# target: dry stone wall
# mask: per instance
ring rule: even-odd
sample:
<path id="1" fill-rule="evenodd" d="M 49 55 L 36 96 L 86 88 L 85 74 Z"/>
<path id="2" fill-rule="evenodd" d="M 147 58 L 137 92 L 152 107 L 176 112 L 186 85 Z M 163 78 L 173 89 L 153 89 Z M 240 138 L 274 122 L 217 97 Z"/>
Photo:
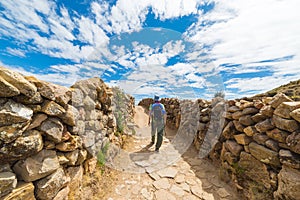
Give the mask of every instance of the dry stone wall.
<path id="1" fill-rule="evenodd" d="M 236 186 L 243 194 L 246 199 L 297 199 L 300 195 L 300 117 L 300 102 L 296 102 L 283 94 L 279 93 L 273 97 L 264 97 L 248 98 L 237 100 L 230 100 L 226 102 L 226 111 L 222 115 L 226 120 L 222 128 L 222 132 L 213 150 L 209 152 L 208 157 L 220 165 L 220 172 L 224 179 L 234 181 Z M 209 134 L 208 128 L 213 122 L 212 118 L 209 115 L 201 117 L 198 133 L 194 142 L 200 153 L 206 145 L 202 142 L 207 138 Z M 215 106 L 211 105 L 213 110 Z"/>
<path id="2" fill-rule="evenodd" d="M 70 191 L 80 191 L 80 184 L 83 173 L 93 171 L 97 162 L 97 154 L 111 142 L 121 142 L 116 136 L 117 124 L 112 104 L 113 92 L 101 79 L 95 78 L 79 81 L 69 88 L 42 81 L 32 77 L 27 77 L 0 66 L 0 199 L 8 200 L 13 199 L 40 199 L 44 200 L 65 199 Z"/>

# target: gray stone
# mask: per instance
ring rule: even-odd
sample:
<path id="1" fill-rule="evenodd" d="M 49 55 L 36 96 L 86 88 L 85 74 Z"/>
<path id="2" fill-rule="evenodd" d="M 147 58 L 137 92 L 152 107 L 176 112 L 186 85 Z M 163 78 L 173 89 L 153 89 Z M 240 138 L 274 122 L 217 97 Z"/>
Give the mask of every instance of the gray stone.
<path id="1" fill-rule="evenodd" d="M 56 143 L 57 143 L 61 142 L 62 138 L 63 129 L 63 125 L 59 119 L 57 118 L 50 117 L 41 124 L 40 129 L 40 130 L 44 132 L 48 140 L 52 141 Z"/>
<path id="2" fill-rule="evenodd" d="M 29 182 L 37 180 L 47 176 L 52 173 L 57 169 L 60 167 L 59 162 L 55 151 L 47 150 L 42 150 L 37 154 L 24 160 L 21 160 L 16 163 L 13 168 L 16 174 L 23 180 L 27 182 Z"/>
<path id="3" fill-rule="evenodd" d="M 300 181 L 299 183 L 300 177 L 300 171 L 283 165 L 283 166 L 279 174 L 278 175 L 278 188 L 276 192 L 274 192 L 274 196 L 276 200 L 283 199 L 299 199 L 300 193 Z"/>
<path id="4" fill-rule="evenodd" d="M 161 179 L 160 179 L 156 181 L 153 182 L 153 186 L 158 190 L 160 189 L 164 189 L 168 190 L 170 187 L 171 186 L 168 179 L 167 178 L 163 178 Z"/>
<path id="5" fill-rule="evenodd" d="M 66 176 L 66 175 L 63 169 L 62 168 L 58 168 L 54 173 L 42 179 L 35 182 L 36 188 L 35 190 L 37 198 L 43 200 L 53 200 L 53 199 L 63 187 L 67 186 L 66 185 L 70 180 L 70 178 Z"/>
<path id="6" fill-rule="evenodd" d="M 175 177 L 178 172 L 178 170 L 172 167 L 167 167 L 169 168 L 165 168 L 163 169 L 158 171 L 157 173 L 160 177 L 175 178 Z"/>
<path id="7" fill-rule="evenodd" d="M 85 131 L 84 134 L 80 135 L 80 136 L 82 139 L 83 145 L 85 148 L 90 147 L 95 144 L 95 134 L 97 134 L 93 131 L 89 130 L 87 131 Z"/>
<path id="8" fill-rule="evenodd" d="M 83 106 L 83 101 L 84 97 L 83 93 L 80 89 L 76 88 L 71 88 L 71 104 L 75 107 Z"/>
<path id="9" fill-rule="evenodd" d="M 278 153 L 267 148 L 254 142 L 253 142 L 249 144 L 250 154 L 260 161 L 264 163 L 269 164 L 273 166 L 277 167 L 281 166 L 278 156 Z"/>
<path id="10" fill-rule="evenodd" d="M 293 132 L 299 129 L 300 127 L 297 121 L 294 120 L 284 119 L 278 116 L 274 115 L 273 114 L 272 120 L 274 124 L 277 128 L 291 132 Z"/>
<path id="11" fill-rule="evenodd" d="M 183 189 L 176 185 L 172 185 L 171 190 L 170 188 L 170 192 L 174 194 L 179 197 L 185 196 L 184 195 L 185 193 Z"/>
<path id="12" fill-rule="evenodd" d="M 91 97 L 87 96 L 86 96 L 83 101 L 84 107 L 86 110 L 91 110 L 95 109 L 96 104 L 95 103 Z"/>
<path id="13" fill-rule="evenodd" d="M 158 189 L 160 190 L 155 191 L 155 196 L 156 200 L 176 200 L 176 197 L 166 190 L 162 189 Z"/>

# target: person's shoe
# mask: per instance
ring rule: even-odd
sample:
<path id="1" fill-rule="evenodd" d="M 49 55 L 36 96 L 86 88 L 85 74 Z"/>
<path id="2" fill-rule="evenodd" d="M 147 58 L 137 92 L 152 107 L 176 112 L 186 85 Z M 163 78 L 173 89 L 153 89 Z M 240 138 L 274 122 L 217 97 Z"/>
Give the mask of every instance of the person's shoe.
<path id="1" fill-rule="evenodd" d="M 159 149 L 156 148 L 155 151 L 157 153 L 159 153 Z"/>
<path id="2" fill-rule="evenodd" d="M 154 142 L 152 141 L 147 145 L 152 146 L 154 145 Z"/>

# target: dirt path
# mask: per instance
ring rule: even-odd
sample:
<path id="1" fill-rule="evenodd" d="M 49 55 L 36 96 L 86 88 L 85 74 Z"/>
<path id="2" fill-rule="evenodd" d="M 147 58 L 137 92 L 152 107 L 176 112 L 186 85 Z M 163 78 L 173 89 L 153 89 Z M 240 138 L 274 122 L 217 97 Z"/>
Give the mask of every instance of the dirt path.
<path id="1" fill-rule="evenodd" d="M 150 127 L 147 126 L 148 118 L 141 107 L 137 106 L 135 119 L 137 127 L 135 137 L 129 138 L 124 147 L 124 152 L 121 152 L 117 158 L 113 167 L 117 175 L 116 179 L 109 189 L 110 192 L 105 195 L 104 199 L 109 200 L 178 200 L 194 200 L 198 199 L 213 200 L 229 200 L 238 199 L 235 192 L 225 183 L 221 181 L 218 176 L 218 170 L 207 160 L 198 158 L 196 150 L 191 146 L 183 155 L 179 155 L 172 146 L 172 141 L 176 135 L 175 131 L 167 129 L 161 149 L 159 153 L 154 153 L 154 146 L 150 147 L 146 145 L 150 143 Z"/>

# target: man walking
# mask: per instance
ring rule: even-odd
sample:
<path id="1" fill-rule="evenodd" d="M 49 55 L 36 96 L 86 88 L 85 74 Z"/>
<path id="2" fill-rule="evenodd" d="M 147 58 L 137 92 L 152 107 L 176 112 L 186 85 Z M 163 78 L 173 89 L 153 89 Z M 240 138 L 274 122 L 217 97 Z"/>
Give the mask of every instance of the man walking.
<path id="1" fill-rule="evenodd" d="M 149 126 L 151 120 L 151 141 L 150 146 L 154 145 L 155 141 L 155 136 L 157 132 L 157 139 L 155 147 L 155 151 L 158 152 L 159 152 L 159 148 L 161 147 L 163 139 L 163 134 L 166 123 L 166 117 L 167 117 L 164 105 L 159 102 L 159 96 L 154 95 L 154 104 L 150 105 L 149 110 Z"/>

